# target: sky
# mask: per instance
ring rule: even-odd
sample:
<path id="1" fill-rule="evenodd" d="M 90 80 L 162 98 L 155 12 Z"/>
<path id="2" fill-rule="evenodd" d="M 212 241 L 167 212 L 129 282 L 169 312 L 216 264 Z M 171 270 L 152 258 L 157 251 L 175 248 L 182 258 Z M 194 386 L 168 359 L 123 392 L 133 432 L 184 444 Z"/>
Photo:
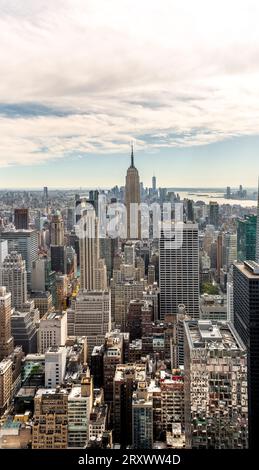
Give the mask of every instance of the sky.
<path id="1" fill-rule="evenodd" d="M 14 187 L 105 187 L 124 184 L 126 170 L 129 164 L 130 144 L 134 140 L 136 166 L 145 185 L 150 185 L 153 174 L 157 176 L 158 186 L 175 187 L 193 187 L 256 186 L 259 169 L 259 4 L 258 0 L 219 0 L 212 2 L 204 0 L 56 0 L 0 0 L 0 188 Z"/>

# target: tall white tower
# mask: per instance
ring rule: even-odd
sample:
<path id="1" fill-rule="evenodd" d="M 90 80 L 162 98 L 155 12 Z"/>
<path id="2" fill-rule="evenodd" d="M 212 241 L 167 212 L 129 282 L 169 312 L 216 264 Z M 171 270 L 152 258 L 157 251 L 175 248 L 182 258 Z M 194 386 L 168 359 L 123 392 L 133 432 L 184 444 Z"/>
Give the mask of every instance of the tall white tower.
<path id="1" fill-rule="evenodd" d="M 175 246 L 174 241 L 174 232 L 172 223 L 172 233 L 163 229 L 161 235 L 159 246 L 159 259 L 160 267 L 159 274 L 160 296 L 160 315 L 163 320 L 166 314 L 177 314 L 179 305 L 184 304 L 188 315 L 192 318 L 199 319 L 199 251 L 198 228 L 197 224 L 188 223 L 183 225 L 182 243 L 180 247 Z"/>

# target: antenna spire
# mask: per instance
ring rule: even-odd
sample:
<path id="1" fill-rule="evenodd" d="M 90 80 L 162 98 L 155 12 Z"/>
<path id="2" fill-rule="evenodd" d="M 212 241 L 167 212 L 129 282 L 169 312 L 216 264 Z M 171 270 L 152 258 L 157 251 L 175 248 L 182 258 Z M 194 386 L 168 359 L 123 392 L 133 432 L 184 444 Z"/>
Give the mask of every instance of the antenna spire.
<path id="1" fill-rule="evenodd" d="M 134 167 L 134 153 L 133 142 L 131 142 L 131 167 Z"/>

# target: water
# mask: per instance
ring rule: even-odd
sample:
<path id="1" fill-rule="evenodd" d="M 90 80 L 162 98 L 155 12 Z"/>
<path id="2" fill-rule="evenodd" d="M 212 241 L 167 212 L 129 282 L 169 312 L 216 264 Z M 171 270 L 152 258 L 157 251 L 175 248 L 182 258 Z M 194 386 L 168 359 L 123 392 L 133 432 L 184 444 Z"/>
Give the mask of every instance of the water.
<path id="1" fill-rule="evenodd" d="M 189 191 L 174 191 L 180 195 L 181 199 L 187 198 L 192 200 L 196 202 L 198 201 L 202 201 L 208 205 L 210 201 L 214 201 L 221 205 L 225 204 L 234 205 L 239 205 L 243 207 L 247 207 L 249 208 L 257 206 L 257 200 L 227 199 L 225 198 L 223 193 L 200 191 L 191 190 Z"/>

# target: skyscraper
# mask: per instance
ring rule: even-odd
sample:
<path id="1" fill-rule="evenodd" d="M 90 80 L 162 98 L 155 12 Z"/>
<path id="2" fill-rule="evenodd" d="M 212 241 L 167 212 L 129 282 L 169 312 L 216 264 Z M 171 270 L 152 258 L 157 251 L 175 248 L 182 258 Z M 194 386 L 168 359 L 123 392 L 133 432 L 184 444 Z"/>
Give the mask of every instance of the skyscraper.
<path id="1" fill-rule="evenodd" d="M 133 392 L 136 388 L 139 381 L 144 382 L 146 379 L 146 368 L 145 364 L 121 364 L 117 365 L 113 384 L 113 415 L 114 437 L 115 442 L 120 443 L 122 447 L 126 447 L 127 445 L 131 445 L 132 441 L 132 398 Z"/>
<path id="2" fill-rule="evenodd" d="M 12 307 L 18 309 L 22 309 L 27 301 L 27 274 L 25 265 L 25 261 L 23 260 L 21 255 L 16 252 L 11 252 L 5 259 L 2 268 L 0 268 L 0 277 L 2 285 L 6 286 L 8 290 L 12 295 Z"/>
<path id="3" fill-rule="evenodd" d="M 8 244 L 6 240 L 1 240 L 0 238 L 0 269 L 5 258 L 8 254 Z M 0 286 L 1 284 L 1 276 L 0 278 Z"/>
<path id="4" fill-rule="evenodd" d="M 258 399 L 259 393 L 259 363 L 258 359 L 259 353 L 259 264 L 252 261 L 245 261 L 244 264 L 234 264 L 233 271 L 233 289 L 234 311 L 234 325 L 247 350 L 248 358 L 248 396 L 249 428 L 249 448 L 257 448 L 258 445 L 257 432 L 259 416 L 259 403 Z"/>
<path id="5" fill-rule="evenodd" d="M 14 211 L 14 223 L 15 227 L 17 230 L 26 229 L 26 230 L 29 229 L 29 212 L 28 208 L 16 208 Z"/>
<path id="6" fill-rule="evenodd" d="M 89 439 L 89 425 L 93 402 L 93 381 L 88 368 L 86 374 L 83 375 L 80 385 L 74 385 L 71 390 L 68 397 L 68 447 L 77 448 L 85 448 Z"/>
<path id="7" fill-rule="evenodd" d="M 95 211 L 89 209 L 80 220 L 80 228 L 84 234 L 82 233 L 80 237 L 79 243 L 80 251 L 80 283 L 81 289 L 86 290 L 95 290 L 97 282 L 97 269 L 100 250 L 99 247 L 99 224 L 98 219 L 96 216 Z"/>
<path id="8" fill-rule="evenodd" d="M 132 406 L 132 442 L 133 448 L 138 449 L 152 449 L 153 445 L 153 407 L 152 394 L 148 390 L 146 382 L 139 382 L 138 387 L 136 391 L 133 395 Z"/>
<path id="9" fill-rule="evenodd" d="M 99 346 L 104 344 L 105 336 L 111 329 L 111 298 L 110 291 L 99 291 L 80 291 L 76 298 L 72 301 L 72 305 L 70 309 L 68 309 L 68 336 L 87 336 L 88 355 L 89 359 L 95 346 Z"/>
<path id="10" fill-rule="evenodd" d="M 2 240 L 8 240 L 8 252 L 16 251 L 20 254 L 25 261 L 26 265 L 27 277 L 27 286 L 30 291 L 31 287 L 31 281 L 32 263 L 37 260 L 38 254 L 38 236 L 36 230 L 14 230 L 8 231 L 1 232 L 0 236 Z"/>
<path id="11" fill-rule="evenodd" d="M 125 192 L 125 201 L 127 212 L 127 238 L 137 239 L 141 239 L 141 220 L 139 211 L 134 211 L 134 207 L 133 204 L 137 204 L 139 205 L 141 201 L 140 196 L 140 189 L 139 174 L 134 164 L 134 159 L 133 146 L 132 144 L 131 155 L 131 164 L 127 171 L 126 179 Z"/>
<path id="12" fill-rule="evenodd" d="M 205 448 L 220 449 L 234 449 L 247 448 L 248 441 L 247 385 L 247 353 L 244 345 L 231 324 L 224 322 L 213 322 L 209 320 L 202 321 L 188 321 L 184 323 L 185 333 L 185 353 L 184 357 L 185 373 L 184 383 L 185 387 L 185 421 L 186 447 L 197 449 Z"/>
<path id="13" fill-rule="evenodd" d="M 50 224 L 50 244 L 53 245 L 64 245 L 64 224 L 63 219 L 59 211 L 56 211 L 56 212 L 52 217 Z"/>
<path id="14" fill-rule="evenodd" d="M 257 222 L 256 239 L 256 260 L 258 264 L 259 262 L 259 177 L 258 180 L 258 194 L 257 211 Z"/>
<path id="15" fill-rule="evenodd" d="M 32 449 L 66 449 L 68 445 L 68 394 L 67 390 L 61 389 L 39 389 L 34 400 L 34 421 L 32 431 Z"/>
<path id="16" fill-rule="evenodd" d="M 214 201 L 210 201 L 209 206 L 209 223 L 215 227 L 217 230 L 219 223 L 219 207 L 218 203 Z"/>
<path id="17" fill-rule="evenodd" d="M 160 316 L 163 320 L 166 314 L 177 314 L 179 304 L 184 304 L 188 315 L 192 318 L 199 318 L 199 252 L 198 225 L 189 223 L 183 225 L 183 233 L 182 244 L 179 248 L 174 245 L 174 229 L 173 225 L 171 234 L 169 229 L 162 229 L 161 236 L 159 243 L 159 258 L 160 268 L 159 272 L 160 298 Z"/>
<path id="18" fill-rule="evenodd" d="M 156 176 L 153 176 L 152 179 L 152 189 L 154 193 L 156 190 Z"/>
<path id="19" fill-rule="evenodd" d="M 256 239 L 257 221 L 257 217 L 254 215 L 249 215 L 242 219 L 237 219 L 237 257 L 238 261 L 242 262 L 246 260 L 255 260 L 256 254 Z"/>
<path id="20" fill-rule="evenodd" d="M 0 287 L 0 360 L 8 356 L 12 353 L 14 348 L 13 339 L 11 335 L 11 316 L 12 312 L 11 303 L 11 293 L 6 291 L 6 287 Z"/>

